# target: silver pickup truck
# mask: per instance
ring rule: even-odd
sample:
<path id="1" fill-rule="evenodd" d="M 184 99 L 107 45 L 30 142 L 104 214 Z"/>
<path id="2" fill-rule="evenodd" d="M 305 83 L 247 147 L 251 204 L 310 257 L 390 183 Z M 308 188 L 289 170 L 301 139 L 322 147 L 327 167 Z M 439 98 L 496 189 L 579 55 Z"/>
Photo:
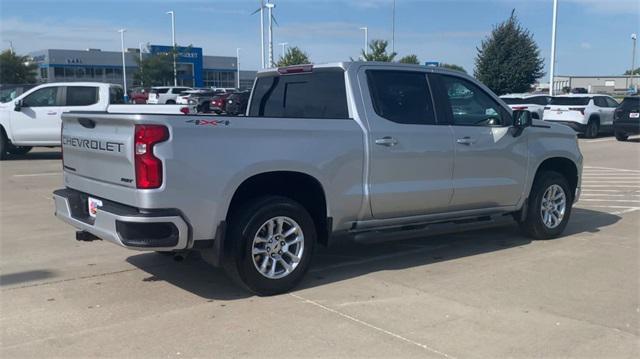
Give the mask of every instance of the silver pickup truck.
<path id="1" fill-rule="evenodd" d="M 64 114 L 62 137 L 65 188 L 54 192 L 56 216 L 78 229 L 76 240 L 104 239 L 130 249 L 165 252 L 199 251 L 207 262 L 224 268 L 250 290 L 263 296 L 293 289 L 307 271 L 315 245 L 326 245 L 344 238 L 369 239 L 411 236 L 438 223 L 482 220 L 496 216 L 512 215 L 527 236 L 539 239 L 555 238 L 563 232 L 580 191 L 582 160 L 574 131 L 565 126 L 532 120 L 529 111 L 513 111 L 485 86 L 465 74 L 438 68 L 387 63 L 355 62 L 320 65 L 309 65 L 266 70 L 258 73 L 245 117 L 126 114 L 83 112 Z"/>

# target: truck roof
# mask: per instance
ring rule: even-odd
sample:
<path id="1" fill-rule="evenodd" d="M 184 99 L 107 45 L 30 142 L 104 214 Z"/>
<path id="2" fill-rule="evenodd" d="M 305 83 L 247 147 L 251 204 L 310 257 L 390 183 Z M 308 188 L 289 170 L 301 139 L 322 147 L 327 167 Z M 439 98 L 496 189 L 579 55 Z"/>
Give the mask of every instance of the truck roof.
<path id="1" fill-rule="evenodd" d="M 430 72 L 452 74 L 457 75 L 461 75 L 465 77 L 469 77 L 469 75 L 463 72 L 442 67 L 438 67 L 415 64 L 407 64 L 392 62 L 357 61 L 350 61 L 346 62 L 335 62 L 315 64 L 296 65 L 283 67 L 277 67 L 260 70 L 258 70 L 257 77 L 279 74 L 279 70 L 286 69 L 305 67 L 311 66 L 313 69 L 334 68 L 340 68 L 346 71 L 357 71 L 358 68 L 362 66 L 370 66 L 414 68 L 424 71 L 426 69 Z"/>

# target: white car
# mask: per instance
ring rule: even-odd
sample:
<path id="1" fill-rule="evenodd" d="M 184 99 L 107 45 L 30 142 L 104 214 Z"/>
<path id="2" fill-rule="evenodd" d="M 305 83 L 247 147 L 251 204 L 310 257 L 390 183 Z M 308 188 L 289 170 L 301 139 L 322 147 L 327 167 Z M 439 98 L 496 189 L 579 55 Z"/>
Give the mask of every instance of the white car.
<path id="1" fill-rule="evenodd" d="M 619 104 L 616 100 L 609 96 L 597 94 L 572 94 L 557 96 L 552 98 L 550 103 L 545 109 L 543 117 L 545 121 L 561 123 L 570 127 L 587 138 L 595 138 L 601 133 L 607 131 L 611 131 L 613 123 L 614 113 Z"/>
<path id="2" fill-rule="evenodd" d="M 195 106 L 164 105 L 160 106 L 130 105 L 124 103 L 124 92 L 121 86 L 107 83 L 85 82 L 72 82 L 68 83 L 50 83 L 37 86 L 8 102 L 0 103 L 0 160 L 4 160 L 8 154 L 18 155 L 27 153 L 34 147 L 60 147 L 61 119 L 62 113 L 72 111 L 84 111 L 116 113 L 138 113 L 187 114 L 196 112 Z"/>
<path id="3" fill-rule="evenodd" d="M 151 88 L 147 102 L 149 104 L 176 104 L 178 96 L 183 92 L 192 89 L 188 87 L 159 86 L 161 87 L 153 87 Z"/>
<path id="4" fill-rule="evenodd" d="M 532 118 L 542 120 L 545 108 L 549 103 L 551 96 L 540 94 L 532 94 L 527 93 L 523 94 L 512 94 L 500 96 L 501 99 L 513 110 L 527 110 L 532 113 Z"/>

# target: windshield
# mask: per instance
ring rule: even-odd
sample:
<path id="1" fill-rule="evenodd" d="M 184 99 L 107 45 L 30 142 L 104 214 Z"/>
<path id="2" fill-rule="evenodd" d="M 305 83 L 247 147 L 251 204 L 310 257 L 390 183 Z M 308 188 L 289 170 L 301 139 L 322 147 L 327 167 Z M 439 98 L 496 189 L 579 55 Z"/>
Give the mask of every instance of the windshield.
<path id="1" fill-rule="evenodd" d="M 624 99 L 621 105 L 622 109 L 629 110 L 636 110 L 640 108 L 640 97 L 629 97 Z"/>
<path id="2" fill-rule="evenodd" d="M 589 97 L 553 97 L 550 103 L 551 105 L 572 106 L 586 106 L 588 105 L 591 98 Z"/>

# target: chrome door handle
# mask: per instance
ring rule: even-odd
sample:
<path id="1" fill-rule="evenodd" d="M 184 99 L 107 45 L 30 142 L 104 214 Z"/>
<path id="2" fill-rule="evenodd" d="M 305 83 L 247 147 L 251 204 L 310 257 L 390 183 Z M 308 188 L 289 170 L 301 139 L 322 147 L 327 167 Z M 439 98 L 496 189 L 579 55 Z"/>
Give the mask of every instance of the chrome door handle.
<path id="1" fill-rule="evenodd" d="M 398 142 L 395 138 L 388 136 L 384 136 L 386 137 L 376 139 L 375 142 L 375 144 L 383 146 L 391 147 L 396 145 L 399 143 Z"/>
<path id="2" fill-rule="evenodd" d="M 467 137 L 460 138 L 455 141 L 459 144 L 470 145 L 471 145 L 475 143 L 476 141 L 475 139 L 471 139 L 473 138 L 467 136 Z"/>

